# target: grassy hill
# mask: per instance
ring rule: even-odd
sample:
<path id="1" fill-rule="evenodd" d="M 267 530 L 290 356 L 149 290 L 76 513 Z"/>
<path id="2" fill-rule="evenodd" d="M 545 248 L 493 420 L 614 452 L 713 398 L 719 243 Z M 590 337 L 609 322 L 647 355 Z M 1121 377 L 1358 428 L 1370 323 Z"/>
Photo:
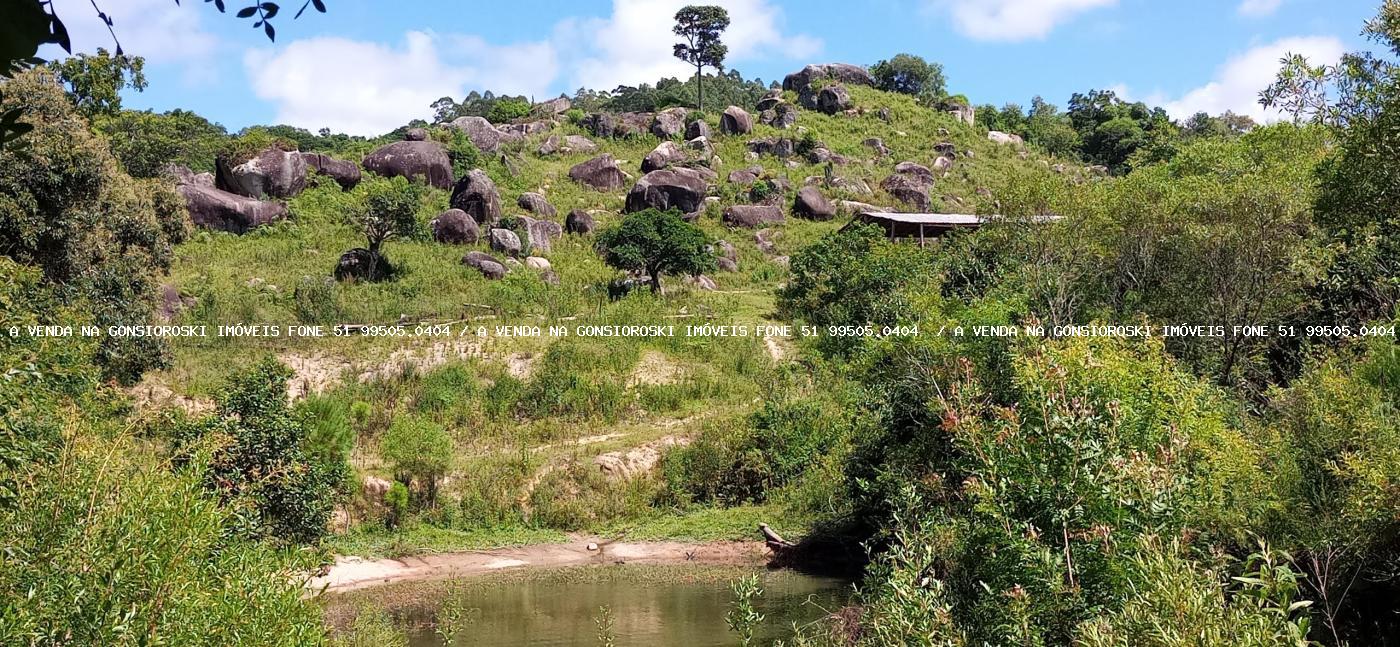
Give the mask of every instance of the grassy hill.
<path id="1" fill-rule="evenodd" d="M 440 504 L 424 512 L 418 531 L 386 537 L 372 505 L 356 501 L 351 522 L 363 526 L 345 548 L 374 551 L 390 540 L 403 550 L 533 538 L 564 530 L 622 531 L 645 536 L 751 537 L 759 516 L 775 523 L 790 517 L 788 531 L 801 533 L 802 514 L 777 505 L 713 512 L 666 498 L 663 469 L 626 479 L 608 479 L 591 463 L 594 457 L 666 441 L 688 442 L 708 426 L 742 426 L 765 401 L 812 389 L 811 369 L 794 367 L 793 341 L 737 337 L 620 338 L 455 336 L 464 326 L 632 324 L 716 325 L 773 323 L 773 291 L 788 275 L 783 259 L 846 221 L 814 222 L 790 217 L 793 195 L 809 178 L 823 178 L 829 170 L 802 157 L 751 156 L 746 143 L 765 137 L 813 138 L 851 162 L 829 169 L 840 186 L 820 186 L 825 196 L 907 211 L 879 185 L 902 160 L 932 166 L 939 142 L 951 142 L 958 152 L 952 168 L 930 191 L 934 211 L 992 212 L 996 193 L 1016 176 L 1051 173 L 1051 160 L 987 140 L 986 131 L 917 104 L 912 97 L 851 86 L 854 113 L 833 116 L 802 109 L 794 129 L 782 130 L 757 124 L 750 135 L 720 136 L 718 114 L 708 114 L 720 178 L 698 223 L 712 239 L 729 241 L 737 251 L 739 271 L 713 274 L 718 289 L 706 292 L 673 278 L 664 298 L 640 293 L 610 301 L 606 284 L 619 275 L 595 253 L 591 236 L 565 235 L 547 255 L 559 283 L 523 267 L 494 282 L 458 262 L 471 247 L 437 244 L 427 236 L 387 243 L 386 252 L 399 269 L 392 281 L 336 284 L 328 279 L 340 253 L 364 241 L 342 218 L 357 196 L 324 179 L 289 201 L 290 219 L 241 236 L 202 231 L 177 248 L 169 281 L 196 301 L 178 320 L 195 324 L 335 324 L 452 323 L 451 337 L 219 338 L 176 340 L 171 368 L 151 374 L 136 389 L 139 398 L 199 408 L 219 393 L 226 375 L 271 353 L 295 369 L 291 390 L 317 418 L 353 427 L 353 459 L 360 476 L 393 477 L 380 455 L 379 439 L 397 416 L 423 416 L 447 428 L 456 454 Z M 548 135 L 589 134 L 568 122 L 480 158 L 499 190 L 505 216 L 525 213 L 514 205 L 521 192 L 542 193 L 562 215 L 575 208 L 589 211 L 603 228 L 620 219 L 626 189 L 603 193 L 569 180 L 570 167 L 607 152 L 638 178 L 641 159 L 661 141 L 650 135 L 621 139 L 592 138 L 600 151 L 542 157 L 535 150 Z M 728 229 L 718 217 L 727 206 L 749 202 L 746 190 L 725 181 L 729 171 L 759 165 L 767 178 L 784 178 L 791 189 L 775 199 L 790 216 L 772 238 L 777 249 L 764 254 L 750 229 Z M 430 190 L 418 216 L 423 225 L 447 207 L 447 191 Z M 697 525 L 671 519 L 676 510 L 693 510 Z M 881 156 L 864 141 L 880 138 L 890 154 Z"/>

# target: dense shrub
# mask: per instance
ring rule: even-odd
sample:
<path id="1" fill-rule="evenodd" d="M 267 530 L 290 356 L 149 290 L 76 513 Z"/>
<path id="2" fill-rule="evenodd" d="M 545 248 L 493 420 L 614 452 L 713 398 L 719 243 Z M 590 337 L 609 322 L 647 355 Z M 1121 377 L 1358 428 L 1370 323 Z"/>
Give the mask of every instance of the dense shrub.
<path id="1" fill-rule="evenodd" d="M 183 240 L 189 231 L 182 199 L 161 182 L 134 180 L 121 171 L 103 138 L 94 134 L 51 78 L 33 71 L 6 82 L 0 109 L 22 108 L 35 129 L 25 137 L 25 153 L 0 155 L 0 238 L 6 241 L 2 254 L 22 264 L 38 267 L 55 286 L 60 300 L 92 311 L 94 324 L 101 326 L 147 324 L 154 309 L 158 274 L 170 266 L 173 245 Z M 107 376 L 128 383 L 137 381 L 143 371 L 165 363 L 165 345 L 156 337 L 103 336 L 97 359 Z"/>
<path id="2" fill-rule="evenodd" d="M 415 494 L 422 503 L 430 504 L 436 501 L 438 484 L 451 465 L 454 454 L 452 438 L 441 426 L 423 417 L 407 415 L 396 418 L 380 440 L 380 454 L 392 467 L 397 481 L 415 489 Z"/>
<path id="3" fill-rule="evenodd" d="M 238 530 L 252 536 L 297 543 L 315 542 L 327 532 L 328 522 L 348 473 L 343 430 L 326 428 L 318 429 L 314 446 L 304 418 L 297 415 L 287 406 L 287 380 L 292 371 L 270 357 L 231 377 L 220 398 L 217 413 L 195 421 L 178 420 L 167 432 L 175 443 L 178 464 L 203 477 L 206 488 L 237 513 Z"/>
<path id="4" fill-rule="evenodd" d="M 836 407 L 809 399 L 778 403 L 770 401 L 743 423 L 711 425 L 689 446 L 672 452 L 667 456 L 664 470 L 672 497 L 685 501 L 731 505 L 765 502 L 772 492 L 792 482 L 849 438 L 850 424 Z"/>

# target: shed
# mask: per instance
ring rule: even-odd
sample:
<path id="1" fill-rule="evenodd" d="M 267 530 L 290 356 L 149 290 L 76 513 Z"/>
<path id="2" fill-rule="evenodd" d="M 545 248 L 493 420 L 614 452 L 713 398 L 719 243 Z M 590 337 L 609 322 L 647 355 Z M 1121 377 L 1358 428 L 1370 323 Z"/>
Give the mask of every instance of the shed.
<path id="1" fill-rule="evenodd" d="M 917 240 L 921 246 L 953 230 L 974 230 L 988 223 L 1004 219 L 999 215 L 944 214 L 873 212 L 863 212 L 854 216 L 844 228 L 858 222 L 879 225 L 891 240 Z M 1028 222 L 1036 223 L 1053 222 L 1062 218 L 1057 215 L 1043 215 L 1030 218 Z"/>

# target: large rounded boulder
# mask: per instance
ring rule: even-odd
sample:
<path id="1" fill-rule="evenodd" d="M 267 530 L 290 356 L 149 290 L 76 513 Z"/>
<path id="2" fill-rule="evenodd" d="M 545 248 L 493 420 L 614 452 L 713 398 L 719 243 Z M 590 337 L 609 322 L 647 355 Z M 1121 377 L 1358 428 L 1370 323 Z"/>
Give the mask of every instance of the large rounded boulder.
<path id="1" fill-rule="evenodd" d="M 412 180 L 416 179 L 436 188 L 447 189 L 453 187 L 453 174 L 451 162 L 441 144 L 430 141 L 401 141 L 388 144 L 372 152 L 363 159 L 363 168 L 380 176 L 391 177 L 401 176 Z"/>
<path id="2" fill-rule="evenodd" d="M 575 209 L 570 212 L 566 218 L 564 226 L 565 231 L 572 234 L 587 235 L 596 229 L 596 225 L 592 216 L 586 212 L 581 210 Z"/>
<path id="3" fill-rule="evenodd" d="M 574 166 L 569 170 L 569 177 L 576 182 L 580 183 L 601 191 L 615 190 L 625 186 L 626 176 L 610 153 L 599 156 Z"/>
<path id="4" fill-rule="evenodd" d="M 734 205 L 725 210 L 721 220 L 727 225 L 732 227 L 757 228 L 785 222 L 785 217 L 780 207 L 773 205 Z"/>
<path id="5" fill-rule="evenodd" d="M 533 192 L 525 192 L 520 195 L 517 200 L 517 206 L 529 212 L 544 218 L 553 218 L 557 213 L 556 209 L 543 195 Z"/>
<path id="6" fill-rule="evenodd" d="M 198 227 L 241 234 L 256 228 L 284 218 L 287 213 L 286 207 L 279 202 L 262 201 L 234 194 L 201 184 L 179 184 L 176 190 L 184 197 L 191 222 Z"/>
<path id="7" fill-rule="evenodd" d="M 521 229 L 532 252 L 545 253 L 552 251 L 552 241 L 562 237 L 563 229 L 558 223 L 546 220 L 533 218 L 526 216 L 520 216 L 522 225 Z"/>
<path id="8" fill-rule="evenodd" d="M 487 227 L 494 225 L 501 216 L 501 205 L 498 191 L 494 183 L 486 173 L 479 169 L 473 169 L 460 179 L 453 188 L 450 204 L 453 208 L 461 210 L 474 219 L 480 226 Z"/>
<path id="9" fill-rule="evenodd" d="M 830 220 L 836 216 L 835 208 L 827 198 L 814 186 L 805 186 L 798 191 L 793 207 L 793 212 L 795 216 L 806 219 L 820 221 Z"/>
<path id="10" fill-rule="evenodd" d="M 838 84 L 821 88 L 817 95 L 816 102 L 818 110 L 829 115 L 834 115 L 850 109 L 852 105 L 849 94 L 844 86 Z"/>
<path id="11" fill-rule="evenodd" d="M 216 187 L 224 191 L 251 198 L 260 198 L 267 196 L 278 198 L 294 197 L 306 188 L 307 165 L 299 152 L 268 148 L 249 159 L 236 164 L 221 155 L 216 161 Z"/>
<path id="12" fill-rule="evenodd" d="M 432 220 L 429 224 L 434 240 L 441 243 L 454 244 L 471 244 L 477 242 L 480 238 L 480 227 L 476 220 L 460 209 L 449 209 Z"/>
<path id="13" fill-rule="evenodd" d="M 643 173 L 661 169 L 686 161 L 688 157 L 684 149 L 674 141 L 664 141 L 644 157 L 641 167 Z"/>
<path id="14" fill-rule="evenodd" d="M 478 116 L 465 116 L 452 121 L 449 125 L 460 130 L 466 134 L 476 148 L 483 152 L 494 152 L 498 149 L 503 137 L 502 133 L 486 119 Z"/>
<path id="15" fill-rule="evenodd" d="M 752 132 L 752 119 L 748 112 L 737 106 L 728 106 L 721 115 L 720 128 L 722 134 L 731 135 L 743 135 Z"/>
<path id="16" fill-rule="evenodd" d="M 934 184 L 934 174 L 929 168 L 911 161 L 905 161 L 896 165 L 894 173 L 881 182 L 881 188 L 893 197 L 908 206 L 924 211 L 928 210 L 931 204 L 929 190 Z"/>
<path id="17" fill-rule="evenodd" d="M 470 251 L 461 260 L 462 264 L 478 270 L 484 277 L 494 280 L 503 278 L 508 271 L 504 263 L 492 255 L 479 251 Z"/>
<path id="18" fill-rule="evenodd" d="M 695 170 L 686 168 L 673 168 L 649 172 L 639 179 L 627 195 L 624 210 L 626 214 L 653 208 L 663 211 L 675 209 L 689 216 L 697 214 L 703 206 L 708 187 L 704 176 Z"/>
<path id="19" fill-rule="evenodd" d="M 351 190 L 362 180 L 361 168 L 353 162 L 336 159 L 322 153 L 300 153 L 301 157 L 308 167 L 317 173 L 331 178 L 344 190 Z"/>
<path id="20" fill-rule="evenodd" d="M 657 137 L 663 139 L 673 139 L 683 134 L 685 130 L 685 121 L 688 111 L 683 108 L 672 108 L 658 112 L 654 117 L 650 127 L 650 132 Z"/>

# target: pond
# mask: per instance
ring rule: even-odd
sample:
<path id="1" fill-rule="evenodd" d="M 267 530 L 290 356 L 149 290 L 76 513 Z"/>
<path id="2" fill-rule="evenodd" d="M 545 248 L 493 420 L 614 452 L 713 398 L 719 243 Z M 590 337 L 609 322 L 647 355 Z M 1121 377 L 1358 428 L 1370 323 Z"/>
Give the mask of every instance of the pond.
<path id="1" fill-rule="evenodd" d="M 749 569 L 701 567 L 658 567 L 608 566 L 516 575 L 487 580 L 473 579 L 450 582 L 424 582 L 371 589 L 337 596 L 328 605 L 327 616 L 332 625 L 349 623 L 345 620 L 367 602 L 388 611 L 395 625 L 407 633 L 411 647 L 443 645 L 432 624 L 444 599 L 455 599 L 469 622 L 456 638 L 455 645 L 481 647 L 598 645 L 600 619 L 610 618 L 616 647 L 672 645 L 728 647 L 737 644 L 737 635 L 729 629 L 724 618 L 734 600 L 729 583 L 756 571 Z M 783 572 L 758 570 L 763 593 L 754 604 L 765 617 L 757 633 L 760 645 L 791 636 L 794 623 L 800 626 L 818 620 L 842 607 L 852 591 L 848 581 Z"/>

